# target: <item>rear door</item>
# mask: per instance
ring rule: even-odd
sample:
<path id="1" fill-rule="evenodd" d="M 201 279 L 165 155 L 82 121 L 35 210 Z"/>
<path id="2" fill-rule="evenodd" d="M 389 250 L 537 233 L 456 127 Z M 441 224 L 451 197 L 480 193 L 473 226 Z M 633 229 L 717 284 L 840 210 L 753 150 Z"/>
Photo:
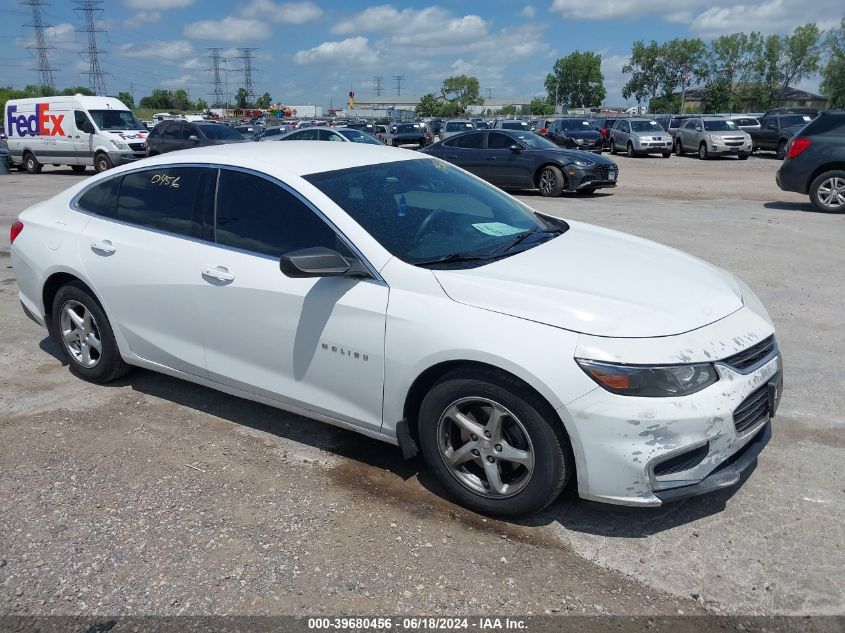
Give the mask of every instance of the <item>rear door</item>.
<path id="1" fill-rule="evenodd" d="M 93 215 L 80 236 L 79 251 L 85 270 L 101 299 L 113 325 L 121 331 L 133 353 L 150 362 L 201 377 L 207 376 L 201 323 L 205 319 L 218 319 L 218 315 L 200 311 L 196 300 L 199 288 L 205 283 L 201 274 L 202 248 L 202 214 L 212 204 L 215 170 L 210 169 L 166 166 L 133 172 L 104 181 L 118 186 L 111 195 L 116 204 Z M 85 209 L 84 195 L 79 204 Z"/>
<path id="2" fill-rule="evenodd" d="M 446 142 L 451 144 L 446 149 L 447 160 L 476 175 L 486 178 L 488 160 L 484 146 L 486 133 L 482 132 L 473 132 L 448 138 Z"/>

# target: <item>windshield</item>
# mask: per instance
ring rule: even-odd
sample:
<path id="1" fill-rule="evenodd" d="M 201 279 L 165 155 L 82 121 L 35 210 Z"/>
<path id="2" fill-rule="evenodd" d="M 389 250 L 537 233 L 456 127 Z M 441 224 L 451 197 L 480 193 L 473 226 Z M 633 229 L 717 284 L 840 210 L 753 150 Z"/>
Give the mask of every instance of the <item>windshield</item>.
<path id="1" fill-rule="evenodd" d="M 573 119 L 562 119 L 561 122 L 561 128 L 565 130 L 587 130 L 591 129 L 589 122 L 585 120 Z"/>
<path id="2" fill-rule="evenodd" d="M 655 121 L 629 121 L 633 132 L 656 132 L 663 131 L 663 128 Z"/>
<path id="3" fill-rule="evenodd" d="M 228 126 L 220 124 L 207 124 L 198 126 L 201 131 L 206 138 L 216 140 L 222 140 L 231 139 L 242 140 L 242 136 L 237 132 Z"/>
<path id="4" fill-rule="evenodd" d="M 523 134 L 514 134 L 513 137 L 519 140 L 519 142 L 531 149 L 544 149 L 561 150 L 559 146 L 545 138 L 536 134 L 530 133 Z"/>
<path id="5" fill-rule="evenodd" d="M 501 123 L 501 129 L 524 130 L 529 130 L 529 125 L 522 121 L 506 121 Z"/>
<path id="6" fill-rule="evenodd" d="M 474 129 L 473 123 L 467 122 L 447 122 L 446 125 L 445 131 L 450 132 L 469 130 Z"/>
<path id="7" fill-rule="evenodd" d="M 352 129 L 348 130 L 342 130 L 338 132 L 351 141 L 355 143 L 382 145 L 384 144 L 382 142 L 368 134 L 355 130 Z"/>
<path id="8" fill-rule="evenodd" d="M 723 120 L 704 120 L 704 129 L 707 131 L 736 131 L 740 128 L 733 121 Z"/>
<path id="9" fill-rule="evenodd" d="M 407 262 L 435 259 L 452 255 L 488 257 L 526 231 L 541 231 L 557 225 L 545 221 L 519 202 L 497 189 L 438 159 L 416 159 L 369 165 L 309 175 L 304 177 L 329 197 L 365 229 L 389 252 Z M 525 240 L 523 250 L 537 244 L 536 240 Z"/>
<path id="10" fill-rule="evenodd" d="M 398 134 L 417 133 L 421 133 L 421 126 L 414 124 L 405 124 L 401 125 L 398 125 L 396 132 Z"/>
<path id="11" fill-rule="evenodd" d="M 133 113 L 127 110 L 90 110 L 89 113 L 98 129 L 105 130 L 146 130 L 145 126 L 135 117 Z"/>
<path id="12" fill-rule="evenodd" d="M 810 116 L 806 115 L 793 115 L 791 116 L 784 116 L 780 118 L 780 123 L 781 127 L 802 126 L 812 120 Z"/>

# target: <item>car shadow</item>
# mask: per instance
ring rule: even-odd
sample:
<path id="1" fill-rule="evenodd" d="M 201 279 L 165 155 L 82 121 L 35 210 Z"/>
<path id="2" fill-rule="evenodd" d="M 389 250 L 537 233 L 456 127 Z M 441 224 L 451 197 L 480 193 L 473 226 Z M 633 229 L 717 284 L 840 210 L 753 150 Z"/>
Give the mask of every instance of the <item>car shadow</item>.
<path id="1" fill-rule="evenodd" d="M 455 501 L 429 470 L 420 456 L 405 461 L 398 448 L 352 431 L 330 425 L 163 374 L 135 367 L 129 375 L 105 385 L 112 388 L 125 388 L 239 425 L 328 452 L 353 462 L 357 467 L 344 473 L 359 472 L 362 465 L 375 470 L 375 476 L 365 476 L 368 493 L 378 493 L 402 503 L 407 500 L 419 500 L 420 491 L 434 496 L 429 501 L 453 514 L 457 508 Z M 641 538 L 699 520 L 722 511 L 737 487 L 656 508 L 644 508 L 609 505 L 580 499 L 573 481 L 558 499 L 544 511 L 523 519 L 502 520 L 507 523 L 528 528 L 547 527 L 557 523 L 569 531 L 615 538 Z M 66 364 L 58 348 L 49 337 L 38 344 L 42 350 Z M 379 471 L 398 477 L 402 482 L 395 485 L 379 475 Z M 408 480 L 415 478 L 424 491 Z M 356 488 L 357 483 L 348 481 L 343 484 Z M 459 510 L 474 515 L 470 510 Z"/>
<path id="2" fill-rule="evenodd" d="M 829 211 L 821 211 L 817 209 L 810 203 L 802 203 L 778 201 L 764 202 L 763 207 L 767 209 L 790 211 L 796 211 L 808 213 L 814 213 L 824 215 L 841 215 L 845 212 Z"/>
<path id="3" fill-rule="evenodd" d="M 609 197 L 613 195 L 613 188 L 605 190 L 598 190 L 591 194 L 579 194 L 572 192 L 565 191 L 558 197 L 565 199 L 596 199 Z M 542 194 L 537 190 L 526 190 L 508 189 L 507 192 L 516 195 L 531 197 L 543 198 Z"/>

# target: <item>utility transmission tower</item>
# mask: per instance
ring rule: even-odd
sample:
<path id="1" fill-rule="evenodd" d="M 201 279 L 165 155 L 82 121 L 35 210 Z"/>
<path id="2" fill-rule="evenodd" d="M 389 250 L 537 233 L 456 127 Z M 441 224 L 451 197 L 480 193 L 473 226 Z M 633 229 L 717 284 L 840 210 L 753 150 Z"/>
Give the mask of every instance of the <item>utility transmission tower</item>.
<path id="1" fill-rule="evenodd" d="M 242 64 L 242 69 L 244 77 L 244 84 L 243 86 L 247 94 L 247 100 L 251 102 L 255 101 L 255 95 L 252 77 L 253 68 L 252 64 L 253 58 L 253 53 L 258 48 L 237 48 L 241 53 L 240 59 Z"/>
<path id="2" fill-rule="evenodd" d="M 401 84 L 403 80 L 404 82 L 405 77 L 406 76 L 400 75 L 395 75 L 392 77 L 396 85 L 397 96 L 401 96 Z"/>
<path id="3" fill-rule="evenodd" d="M 488 95 L 488 99 L 493 99 L 495 88 L 489 87 L 486 89 Z"/>
<path id="4" fill-rule="evenodd" d="M 43 23 L 42 16 L 43 7 L 50 4 L 42 0 L 22 0 L 20 4 L 31 7 L 32 18 L 32 22 L 24 26 L 31 26 L 34 30 L 34 45 L 27 48 L 37 51 L 38 59 L 38 67 L 39 85 L 45 86 L 54 87 L 53 70 L 50 66 L 49 53 L 54 47 L 46 45 L 44 34 L 44 29 L 52 27 Z"/>
<path id="5" fill-rule="evenodd" d="M 382 85 L 383 80 L 383 76 L 377 76 L 373 78 L 373 89 L 377 96 L 381 96 L 383 88 Z"/>
<path id="6" fill-rule="evenodd" d="M 82 59 L 88 62 L 88 71 L 84 72 L 89 78 L 89 87 L 95 95 L 106 96 L 105 74 L 100 65 L 100 55 L 106 52 L 98 48 L 96 37 L 97 32 L 104 32 L 104 29 L 97 27 L 95 16 L 103 11 L 101 7 L 103 0 L 73 0 L 76 7 L 74 11 L 85 20 L 85 27 L 77 30 L 77 32 L 87 33 L 87 39 L 88 45 L 86 50 L 79 52 Z"/>
<path id="7" fill-rule="evenodd" d="M 224 100 L 223 93 L 223 83 L 221 77 L 221 72 L 220 65 L 221 61 L 220 52 L 223 48 L 208 48 L 211 65 L 210 71 L 212 74 L 213 91 L 212 96 L 212 107 L 220 107 Z"/>

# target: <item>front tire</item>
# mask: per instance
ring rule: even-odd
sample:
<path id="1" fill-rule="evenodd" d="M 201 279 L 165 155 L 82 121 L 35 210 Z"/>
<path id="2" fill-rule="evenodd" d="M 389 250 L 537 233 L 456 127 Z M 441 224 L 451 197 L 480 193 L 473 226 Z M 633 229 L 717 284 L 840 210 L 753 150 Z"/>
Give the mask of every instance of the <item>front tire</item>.
<path id="1" fill-rule="evenodd" d="M 85 380 L 96 383 L 106 383 L 126 374 L 130 368 L 122 359 L 110 323 L 98 302 L 83 284 L 76 282 L 72 282 L 60 288 L 53 301 L 51 312 L 51 336 L 67 361 L 72 374 Z"/>
<path id="2" fill-rule="evenodd" d="M 628 158 L 632 158 L 635 156 L 634 149 L 632 143 L 628 142 L 627 145 L 626 150 L 626 154 Z"/>
<path id="3" fill-rule="evenodd" d="M 684 151 L 681 140 L 679 138 L 676 142 L 675 147 L 676 155 L 678 156 L 682 156 L 684 155 Z"/>
<path id="4" fill-rule="evenodd" d="M 106 171 L 114 166 L 113 163 L 107 154 L 100 152 L 94 158 L 94 162 L 95 172 L 100 173 Z"/>
<path id="5" fill-rule="evenodd" d="M 705 143 L 701 143 L 698 150 L 698 156 L 700 160 L 708 160 L 709 154 Z"/>
<path id="6" fill-rule="evenodd" d="M 470 372 L 460 369 L 447 375 L 432 388 L 422 402 L 419 418 L 419 437 L 423 455 L 440 482 L 463 505 L 481 513 L 502 516 L 522 516 L 541 510 L 557 498 L 574 472 L 574 462 L 567 438 L 560 424 L 553 409 L 541 398 L 516 379 L 489 371 Z"/>
<path id="7" fill-rule="evenodd" d="M 538 187 L 542 196 L 547 197 L 557 197 L 561 194 L 565 186 L 565 180 L 562 171 L 558 168 L 554 166 L 547 166 L 542 168 L 538 178 Z"/>
<path id="8" fill-rule="evenodd" d="M 37 174 L 41 173 L 43 167 L 36 158 L 31 152 L 26 152 L 23 157 L 23 167 L 27 173 L 32 174 Z"/>
<path id="9" fill-rule="evenodd" d="M 610 145 L 610 153 L 613 155 L 617 155 L 617 151 L 614 140 L 612 139 L 611 138 Z"/>
<path id="10" fill-rule="evenodd" d="M 835 170 L 821 174 L 812 182 L 809 193 L 811 202 L 816 209 L 823 212 L 841 212 L 845 211 L 845 171 L 839 170 Z"/>

